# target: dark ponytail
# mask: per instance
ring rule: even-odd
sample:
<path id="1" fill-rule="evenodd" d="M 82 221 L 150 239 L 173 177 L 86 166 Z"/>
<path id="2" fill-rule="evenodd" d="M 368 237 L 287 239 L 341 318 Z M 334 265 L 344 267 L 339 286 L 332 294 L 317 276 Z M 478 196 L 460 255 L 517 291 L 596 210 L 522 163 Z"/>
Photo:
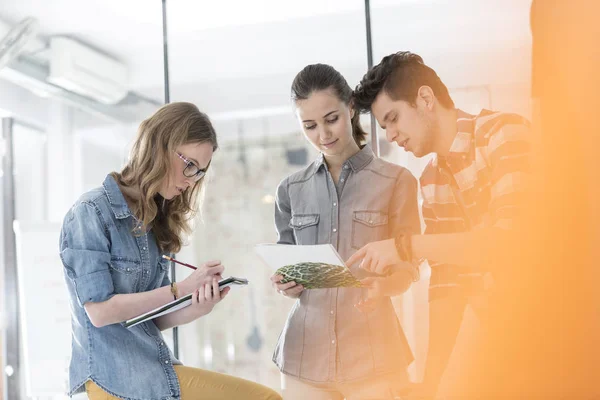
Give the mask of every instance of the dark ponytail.
<path id="1" fill-rule="evenodd" d="M 351 120 L 352 127 L 353 137 L 358 146 L 360 147 L 362 143 L 366 140 L 367 134 L 362 127 L 360 123 L 360 114 L 358 111 L 354 111 L 354 115 Z"/>
<path id="2" fill-rule="evenodd" d="M 313 64 L 307 66 L 297 74 L 292 84 L 291 91 L 291 97 L 294 102 L 308 99 L 313 92 L 331 89 L 340 101 L 344 102 L 347 106 L 352 107 L 352 103 L 353 91 L 343 76 L 331 66 L 324 64 Z M 355 111 L 351 121 L 353 139 L 360 146 L 366 140 L 367 134 L 360 125 L 360 114 Z"/>

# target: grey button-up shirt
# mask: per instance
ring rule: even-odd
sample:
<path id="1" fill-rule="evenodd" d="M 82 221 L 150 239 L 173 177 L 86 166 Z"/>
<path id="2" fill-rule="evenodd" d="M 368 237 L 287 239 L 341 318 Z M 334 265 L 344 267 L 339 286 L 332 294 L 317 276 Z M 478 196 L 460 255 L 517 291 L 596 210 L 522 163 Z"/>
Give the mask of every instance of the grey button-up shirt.
<path id="1" fill-rule="evenodd" d="M 283 180 L 277 190 L 275 220 L 280 244 L 312 245 L 332 243 L 344 260 L 367 243 L 393 237 L 403 231 L 413 233 L 420 232 L 417 199 L 417 181 L 408 170 L 375 157 L 368 144 L 344 163 L 337 187 L 321 155 L 309 166 Z M 273 360 L 283 373 L 311 382 L 346 382 L 406 369 L 414 358 L 389 298 L 384 298 L 373 312 L 361 313 L 353 306 L 365 296 L 365 289 L 353 288 L 304 290 L 293 307 L 275 349 Z M 361 279 L 366 273 L 355 265 L 349 266 L 354 275 Z"/>

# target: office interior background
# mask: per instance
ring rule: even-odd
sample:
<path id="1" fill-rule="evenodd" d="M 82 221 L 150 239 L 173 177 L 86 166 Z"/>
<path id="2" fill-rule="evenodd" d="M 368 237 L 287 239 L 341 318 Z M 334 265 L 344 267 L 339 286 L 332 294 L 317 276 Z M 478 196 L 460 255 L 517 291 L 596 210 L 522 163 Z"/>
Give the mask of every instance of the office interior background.
<path id="1" fill-rule="evenodd" d="M 192 264 L 219 258 L 226 267 L 226 274 L 249 278 L 250 286 L 234 290 L 210 315 L 166 335 L 173 347 L 176 339 L 180 359 L 188 365 L 229 373 L 279 389 L 279 372 L 270 357 L 294 299 L 282 299 L 270 286 L 271 271 L 253 253 L 254 244 L 277 241 L 273 218 L 275 188 L 284 177 L 311 162 L 317 155 L 303 137 L 289 97 L 292 79 L 305 65 L 318 62 L 330 64 L 340 71 L 354 88 L 367 69 L 368 51 L 364 0 L 240 1 L 167 0 L 165 22 L 160 0 L 0 0 L 0 99 L 2 171 L 0 301 L 3 349 L 3 387 L 16 384 L 21 399 L 64 399 L 71 340 L 68 302 L 58 250 L 58 235 L 63 216 L 80 194 L 101 184 L 107 173 L 122 168 L 139 123 L 165 103 L 165 63 L 163 21 L 167 25 L 169 101 L 191 101 L 212 118 L 221 147 L 215 155 L 198 228 L 177 258 Z M 530 0 L 370 0 L 373 61 L 398 50 L 409 50 L 421 55 L 446 83 L 456 104 L 466 111 L 476 113 L 482 108 L 515 112 L 531 118 L 531 65 Z M 412 380 L 422 377 L 427 348 L 427 265 L 419 282 L 403 295 L 394 298 L 394 305 L 417 359 L 409 368 Z M 406 166 L 417 178 L 429 159 L 419 159 L 386 142 L 384 132 L 377 132 L 381 158 Z M 479 328 L 475 318 L 468 313 L 454 354 L 468 353 L 469 338 Z M 460 371 L 460 357 L 453 357 L 442 385 L 450 394 L 452 388 L 452 371 Z M 177 279 L 182 279 L 190 272 L 177 266 Z M 368 132 L 371 122 L 368 115 L 361 121 Z"/>

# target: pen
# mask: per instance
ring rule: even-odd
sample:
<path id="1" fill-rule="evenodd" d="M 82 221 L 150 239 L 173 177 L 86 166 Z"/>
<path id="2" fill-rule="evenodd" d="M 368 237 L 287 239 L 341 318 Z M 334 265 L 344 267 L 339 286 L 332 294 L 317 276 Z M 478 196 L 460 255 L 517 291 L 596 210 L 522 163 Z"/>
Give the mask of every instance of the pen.
<path id="1" fill-rule="evenodd" d="M 166 255 L 163 255 L 162 258 L 176 263 L 187 267 L 195 270 L 198 268 L 196 267 L 186 263 L 181 262 L 173 258 Z"/>

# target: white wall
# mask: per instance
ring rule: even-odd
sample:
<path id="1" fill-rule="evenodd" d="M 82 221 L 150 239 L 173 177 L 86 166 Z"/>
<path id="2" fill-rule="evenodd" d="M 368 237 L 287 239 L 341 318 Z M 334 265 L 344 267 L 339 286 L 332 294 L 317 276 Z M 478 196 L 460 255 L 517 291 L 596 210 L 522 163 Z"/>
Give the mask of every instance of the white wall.
<path id="1" fill-rule="evenodd" d="M 8 85 L 9 90 L 15 89 L 14 93 L 0 91 L 0 104 L 15 120 L 13 128 L 13 152 L 15 167 L 15 196 L 16 218 L 20 226 L 38 227 L 42 230 L 54 227 L 51 236 L 44 234 L 42 243 L 23 243 L 23 247 L 38 249 L 32 253 L 28 249 L 20 253 L 19 274 L 24 275 L 32 272 L 31 267 L 47 267 L 42 260 L 58 261 L 58 275 L 48 279 L 42 288 L 60 291 L 62 280 L 58 255 L 58 227 L 68 209 L 83 191 L 100 185 L 108 172 L 120 169 L 123 163 L 127 140 L 121 138 L 128 130 L 119 126 L 106 127 L 105 133 L 76 127 L 73 109 L 59 102 L 47 100 L 37 101 L 30 93 Z M 30 307 L 26 314 L 21 310 L 22 324 L 42 319 L 48 313 L 43 307 Z M 29 279 L 20 282 L 20 291 L 31 290 L 38 282 Z M 66 324 L 55 324 L 58 330 L 61 325 L 66 331 L 53 333 L 68 340 L 70 325 Z M 23 255 L 35 254 L 38 265 L 23 262 Z M 22 367 L 26 361 L 35 363 L 34 356 L 43 356 L 31 353 L 31 359 L 25 360 L 26 353 L 22 351 Z M 53 371 L 61 374 L 63 364 L 58 360 Z M 16 103 L 12 102 L 11 94 L 21 96 Z M 42 382 L 33 382 L 34 387 L 44 386 Z M 23 336 L 21 346 L 29 343 Z M 34 228 L 29 237 L 37 237 Z M 45 313 L 37 318 L 35 312 Z M 89 124 L 97 122 L 90 117 Z M 4 285 L 3 277 L 0 275 L 0 283 Z M 45 222 L 54 222 L 58 224 L 49 225 Z M 26 374 L 23 370 L 21 376 L 25 379 Z"/>
<path id="2" fill-rule="evenodd" d="M 0 79 L 0 110 L 8 116 L 13 116 L 17 117 L 22 121 L 33 126 L 40 128 L 47 126 L 49 118 L 51 100 L 40 97 L 25 89 L 5 80 Z"/>

